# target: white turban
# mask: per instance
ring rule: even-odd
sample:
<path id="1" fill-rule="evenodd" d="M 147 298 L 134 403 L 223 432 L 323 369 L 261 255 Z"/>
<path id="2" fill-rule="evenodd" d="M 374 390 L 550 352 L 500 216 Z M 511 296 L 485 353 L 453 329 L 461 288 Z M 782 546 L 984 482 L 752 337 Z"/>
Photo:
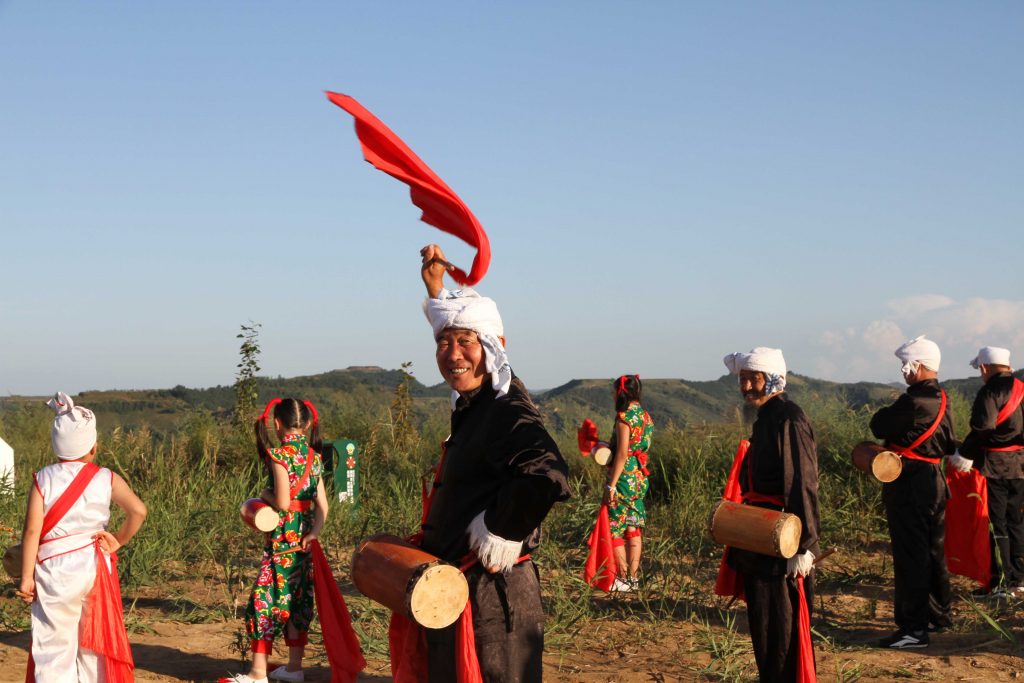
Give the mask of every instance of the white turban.
<path id="1" fill-rule="evenodd" d="M 52 447 L 57 457 L 63 460 L 75 460 L 88 454 L 97 441 L 96 419 L 92 411 L 82 407 L 76 407 L 70 397 L 63 392 L 57 392 L 54 397 L 46 404 L 56 412 L 51 432 Z"/>
<path id="2" fill-rule="evenodd" d="M 466 288 L 453 291 L 442 289 L 436 298 L 428 298 L 424 301 L 423 310 L 436 338 L 443 330 L 451 328 L 466 329 L 476 332 L 484 352 L 485 360 L 485 369 L 490 373 L 493 387 L 499 396 L 507 394 L 512 378 L 512 374 L 507 355 L 499 337 L 504 334 L 502 321 L 495 302 L 491 298 L 481 296 L 473 289 Z"/>
<path id="3" fill-rule="evenodd" d="M 937 344 L 922 335 L 904 343 L 895 352 L 896 357 L 903 363 L 902 371 L 905 376 L 915 373 L 921 366 L 938 373 L 940 367 L 941 353 Z"/>
<path id="4" fill-rule="evenodd" d="M 726 355 L 722 360 L 731 374 L 739 375 L 741 370 L 755 371 L 764 373 L 766 380 L 765 395 L 770 395 L 781 392 L 785 389 L 786 381 L 785 377 L 787 370 L 784 358 L 781 350 L 765 347 L 757 347 L 746 353 L 738 352 Z"/>
<path id="5" fill-rule="evenodd" d="M 999 347 L 986 346 L 981 348 L 975 358 L 970 361 L 970 365 L 977 369 L 982 365 L 997 365 L 1010 366 L 1010 350 Z"/>

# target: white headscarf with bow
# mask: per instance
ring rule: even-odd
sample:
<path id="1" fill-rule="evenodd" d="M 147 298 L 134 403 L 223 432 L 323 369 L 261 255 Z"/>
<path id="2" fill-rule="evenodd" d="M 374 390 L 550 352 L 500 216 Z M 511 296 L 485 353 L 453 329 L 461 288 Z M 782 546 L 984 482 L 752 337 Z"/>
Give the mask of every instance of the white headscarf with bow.
<path id="1" fill-rule="evenodd" d="M 767 347 L 757 347 L 746 353 L 737 352 L 724 356 L 723 361 L 729 372 L 735 375 L 739 375 L 741 370 L 745 370 L 761 372 L 765 375 L 765 395 L 767 396 L 784 391 L 786 384 L 786 364 L 781 350 Z"/>
<path id="2" fill-rule="evenodd" d="M 54 452 L 60 460 L 75 460 L 88 454 L 97 441 L 96 419 L 92 411 L 83 407 L 76 406 L 70 397 L 65 392 L 58 392 L 46 404 L 56 412 L 51 431 L 51 441 Z"/>

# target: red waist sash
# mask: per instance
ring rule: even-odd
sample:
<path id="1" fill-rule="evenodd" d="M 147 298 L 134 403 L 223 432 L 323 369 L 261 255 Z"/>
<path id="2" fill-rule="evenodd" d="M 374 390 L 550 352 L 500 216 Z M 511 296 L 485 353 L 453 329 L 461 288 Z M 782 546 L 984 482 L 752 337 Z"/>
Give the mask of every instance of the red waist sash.
<path id="1" fill-rule="evenodd" d="M 287 509 L 290 511 L 294 511 L 305 512 L 311 510 L 314 506 L 314 500 L 291 500 Z"/>

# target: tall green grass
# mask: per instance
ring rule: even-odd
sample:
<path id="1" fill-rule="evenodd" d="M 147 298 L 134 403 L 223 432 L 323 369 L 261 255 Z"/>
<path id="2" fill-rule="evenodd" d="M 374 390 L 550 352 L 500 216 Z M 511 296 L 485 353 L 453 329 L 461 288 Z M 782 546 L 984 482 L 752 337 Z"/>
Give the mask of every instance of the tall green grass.
<path id="1" fill-rule="evenodd" d="M 573 499 L 555 507 L 544 524 L 545 540 L 535 557 L 541 566 L 548 617 L 547 638 L 551 647 L 571 649 L 582 627 L 604 620 L 637 621 L 673 619 L 734 627 L 709 589 L 722 550 L 710 542 L 706 529 L 708 515 L 720 497 L 738 440 L 750 432 L 742 423 L 680 427 L 658 423 L 650 456 L 651 486 L 641 592 L 628 599 L 594 595 L 581 578 L 588 536 L 595 517 L 605 472 L 576 450 L 574 421 L 563 418 L 554 436 L 570 466 Z M 170 435 L 116 429 L 101 434 L 98 462 L 120 473 L 144 500 L 151 511 L 141 532 L 122 552 L 122 573 L 127 599 L 140 587 L 170 590 L 179 581 L 198 581 L 219 586 L 224 598 L 220 617 L 233 618 L 245 600 L 261 553 L 262 537 L 242 525 L 237 506 L 265 485 L 265 476 L 256 460 L 251 435 L 200 411 L 187 416 Z M 397 387 L 390 407 L 375 416 L 353 406 L 323 406 L 322 424 L 328 436 L 354 438 L 362 444 L 363 458 L 360 508 L 334 503 L 322 540 L 338 576 L 345 582 L 354 545 L 362 536 L 383 532 L 403 534 L 416 530 L 420 518 L 420 484 L 438 458 L 440 442 L 448 432 L 448 414 L 415 415 L 406 383 Z M 854 410 L 837 399 L 815 397 L 803 405 L 814 427 L 818 445 L 823 545 L 855 550 L 887 538 L 878 483 L 851 467 L 849 456 L 854 443 L 868 438 L 869 409 Z M 0 496 L 0 524 L 20 531 L 31 472 L 53 461 L 48 438 L 52 415 L 45 407 L 20 405 L 0 413 L 0 434 L 15 448 L 18 479 L 14 491 Z M 353 594 L 349 602 L 366 652 L 382 655 L 386 650 L 387 611 Z M 735 651 L 740 646 L 726 633 L 711 644 L 720 655 Z M 960 423 L 969 411 L 965 398 L 953 395 L 952 405 Z M 726 679 L 738 673 L 721 662 L 708 664 Z"/>

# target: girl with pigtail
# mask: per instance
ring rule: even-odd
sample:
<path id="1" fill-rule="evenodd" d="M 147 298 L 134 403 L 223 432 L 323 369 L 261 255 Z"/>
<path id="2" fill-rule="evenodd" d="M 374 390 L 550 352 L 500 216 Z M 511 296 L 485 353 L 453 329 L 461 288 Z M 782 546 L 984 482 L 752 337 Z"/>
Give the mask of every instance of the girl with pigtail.
<path id="1" fill-rule="evenodd" d="M 326 520 L 328 505 L 322 477 L 323 473 L 318 415 L 312 403 L 291 398 L 278 399 L 269 402 L 255 426 L 258 454 L 268 470 L 271 485 L 262 491 L 261 498 L 278 511 L 280 518 L 276 529 L 267 534 L 261 565 L 245 613 L 246 629 L 252 645 L 252 666 L 248 675 L 240 674 L 222 680 L 237 683 L 265 683 L 267 679 L 268 657 L 272 653 L 274 639 L 282 634 L 289 651 L 288 664 L 269 673 L 270 678 L 283 681 L 303 681 L 302 661 L 314 605 L 313 563 L 310 555 Z M 281 446 L 273 448 L 268 433 L 270 417 Z"/>

